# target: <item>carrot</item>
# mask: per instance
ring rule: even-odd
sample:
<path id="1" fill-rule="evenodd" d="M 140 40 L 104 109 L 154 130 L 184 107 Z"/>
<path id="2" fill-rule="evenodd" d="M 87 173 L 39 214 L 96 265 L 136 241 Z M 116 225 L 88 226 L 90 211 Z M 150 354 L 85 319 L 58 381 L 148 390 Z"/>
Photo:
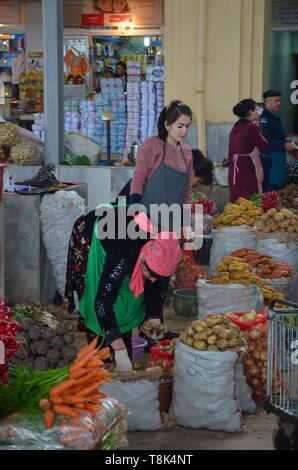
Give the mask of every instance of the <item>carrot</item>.
<path id="1" fill-rule="evenodd" d="M 96 337 L 93 341 L 84 347 L 79 351 L 78 350 L 77 357 L 78 359 L 82 359 L 85 355 L 87 353 L 92 350 L 96 348 L 98 340 L 98 337 Z"/>
<path id="2" fill-rule="evenodd" d="M 50 397 L 54 395 L 59 395 L 61 394 L 71 387 L 76 384 L 76 381 L 72 379 L 68 379 L 63 382 L 52 387 L 50 391 Z"/>
<path id="3" fill-rule="evenodd" d="M 90 360 L 86 365 L 86 366 L 89 370 L 91 368 L 95 368 L 99 367 L 98 368 L 104 365 L 104 362 L 101 360 Z"/>
<path id="4" fill-rule="evenodd" d="M 98 358 L 102 360 L 103 361 L 107 359 L 111 356 L 110 352 L 110 348 L 108 347 L 106 347 L 98 351 Z"/>
<path id="5" fill-rule="evenodd" d="M 77 416 L 77 413 L 71 407 L 67 405 L 54 405 L 53 410 L 58 414 L 60 414 L 74 418 L 78 417 Z"/>
<path id="6" fill-rule="evenodd" d="M 74 370 L 79 369 L 84 367 L 88 362 L 97 352 L 96 348 L 95 350 L 92 350 L 86 353 L 84 357 L 80 360 L 79 361 L 72 364 L 69 369 L 69 372 L 71 372 Z"/>
<path id="7" fill-rule="evenodd" d="M 76 385 L 83 384 L 87 382 L 92 379 L 92 378 L 97 376 L 98 371 L 96 370 L 87 370 L 86 368 L 86 372 L 85 376 L 79 378 L 75 381 L 76 383 Z"/>
<path id="8" fill-rule="evenodd" d="M 87 372 L 85 368 L 80 368 L 82 369 L 76 369 L 69 372 L 69 378 L 73 379 L 77 379 L 84 376 L 86 373 Z"/>
<path id="9" fill-rule="evenodd" d="M 59 405 L 63 403 L 63 399 L 61 395 L 55 395 L 50 397 L 50 401 L 52 404 Z"/>
<path id="10" fill-rule="evenodd" d="M 86 387 L 85 387 L 77 393 L 77 396 L 85 397 L 86 396 L 98 388 L 99 385 L 97 381 L 96 383 L 93 383 L 93 384 Z"/>
<path id="11" fill-rule="evenodd" d="M 55 411 L 54 413 L 53 409 L 47 409 L 44 414 L 44 423 L 46 428 L 50 428 L 53 427 L 55 420 Z"/>
<path id="12" fill-rule="evenodd" d="M 39 406 L 40 408 L 45 411 L 51 408 L 51 402 L 47 399 L 42 399 L 41 401 L 40 399 Z"/>
<path id="13" fill-rule="evenodd" d="M 101 408 L 101 405 L 97 404 L 94 404 L 86 403 L 84 407 L 85 409 L 85 410 L 97 413 Z"/>
<path id="14" fill-rule="evenodd" d="M 75 406 L 74 407 L 77 409 L 84 409 L 85 404 L 83 403 L 77 403 L 73 405 Z"/>
<path id="15" fill-rule="evenodd" d="M 72 395 L 64 395 L 62 396 L 63 404 L 73 405 L 78 404 L 83 404 L 85 400 L 81 397 L 77 397 Z"/>
<path id="16" fill-rule="evenodd" d="M 92 401 L 101 400 L 102 398 L 106 398 L 108 396 L 104 393 L 99 390 L 95 392 L 94 392 L 91 394 L 86 398 L 88 401 Z"/>

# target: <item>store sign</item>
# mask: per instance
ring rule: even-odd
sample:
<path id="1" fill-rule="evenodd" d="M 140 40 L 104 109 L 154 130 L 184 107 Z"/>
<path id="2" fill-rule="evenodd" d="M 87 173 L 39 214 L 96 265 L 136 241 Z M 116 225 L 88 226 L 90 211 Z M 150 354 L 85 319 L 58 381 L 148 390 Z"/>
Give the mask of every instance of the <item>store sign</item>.
<path id="1" fill-rule="evenodd" d="M 294 0 L 272 0 L 272 29 L 279 30 L 297 30 L 298 26 L 298 2 Z"/>
<path id="2" fill-rule="evenodd" d="M 0 23 L 3 24 L 19 24 L 20 19 L 19 16 L 19 0 L 0 0 Z"/>
<path id="3" fill-rule="evenodd" d="M 85 13 L 87 14 L 82 14 L 82 26 L 103 26 L 104 24 L 104 15 L 100 13 Z"/>
<path id="4" fill-rule="evenodd" d="M 93 13 L 93 14 L 100 13 L 104 14 L 104 26 L 114 26 L 128 22 L 132 22 L 134 26 L 140 27 L 145 26 L 160 27 L 163 23 L 163 16 L 164 0 L 95 0 L 84 2 L 82 16 L 82 22 L 84 14 L 88 14 Z"/>

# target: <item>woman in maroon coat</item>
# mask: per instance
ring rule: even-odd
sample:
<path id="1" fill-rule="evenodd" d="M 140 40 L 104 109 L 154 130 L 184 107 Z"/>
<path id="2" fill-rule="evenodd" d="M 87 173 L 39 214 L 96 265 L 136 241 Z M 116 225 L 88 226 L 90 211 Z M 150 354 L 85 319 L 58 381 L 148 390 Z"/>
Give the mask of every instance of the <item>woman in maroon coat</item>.
<path id="1" fill-rule="evenodd" d="M 259 153 L 267 150 L 269 144 L 263 135 L 259 126 L 259 116 L 257 110 L 256 102 L 251 99 L 244 99 L 237 104 L 233 109 L 233 113 L 240 118 L 231 131 L 229 138 L 229 173 L 230 201 L 235 202 L 239 197 L 243 197 L 247 199 L 254 193 L 262 193 L 263 172 L 261 163 Z"/>

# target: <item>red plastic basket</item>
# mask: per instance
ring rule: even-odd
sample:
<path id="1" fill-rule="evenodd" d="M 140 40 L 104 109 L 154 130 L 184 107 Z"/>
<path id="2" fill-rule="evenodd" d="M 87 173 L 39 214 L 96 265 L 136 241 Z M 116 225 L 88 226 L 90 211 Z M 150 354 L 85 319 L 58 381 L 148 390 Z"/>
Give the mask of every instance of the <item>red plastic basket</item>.
<path id="1" fill-rule="evenodd" d="M 268 313 L 269 312 L 257 312 L 258 315 L 262 315 L 261 317 L 253 321 L 249 322 L 245 322 L 239 321 L 233 317 L 227 314 L 227 318 L 237 325 L 242 330 L 249 330 L 253 327 L 264 323 L 267 321 Z M 240 318 L 246 314 L 248 312 L 237 312 L 232 315 L 239 317 L 237 318 Z"/>
<path id="2" fill-rule="evenodd" d="M 169 346 L 173 343 L 172 342 L 171 340 L 163 340 L 153 345 L 150 351 L 151 356 L 166 359 L 174 359 L 175 354 L 168 351 L 163 351 L 159 349 L 159 346 Z"/>

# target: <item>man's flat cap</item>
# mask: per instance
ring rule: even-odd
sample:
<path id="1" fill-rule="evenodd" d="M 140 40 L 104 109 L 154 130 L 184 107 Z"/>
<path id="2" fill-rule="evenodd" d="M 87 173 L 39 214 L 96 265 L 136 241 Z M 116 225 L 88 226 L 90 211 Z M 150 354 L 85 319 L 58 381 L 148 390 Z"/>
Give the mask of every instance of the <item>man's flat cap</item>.
<path id="1" fill-rule="evenodd" d="M 282 96 L 282 92 L 281 92 L 277 90 L 269 90 L 263 93 L 263 98 L 264 100 L 270 97 L 273 97 Z"/>

